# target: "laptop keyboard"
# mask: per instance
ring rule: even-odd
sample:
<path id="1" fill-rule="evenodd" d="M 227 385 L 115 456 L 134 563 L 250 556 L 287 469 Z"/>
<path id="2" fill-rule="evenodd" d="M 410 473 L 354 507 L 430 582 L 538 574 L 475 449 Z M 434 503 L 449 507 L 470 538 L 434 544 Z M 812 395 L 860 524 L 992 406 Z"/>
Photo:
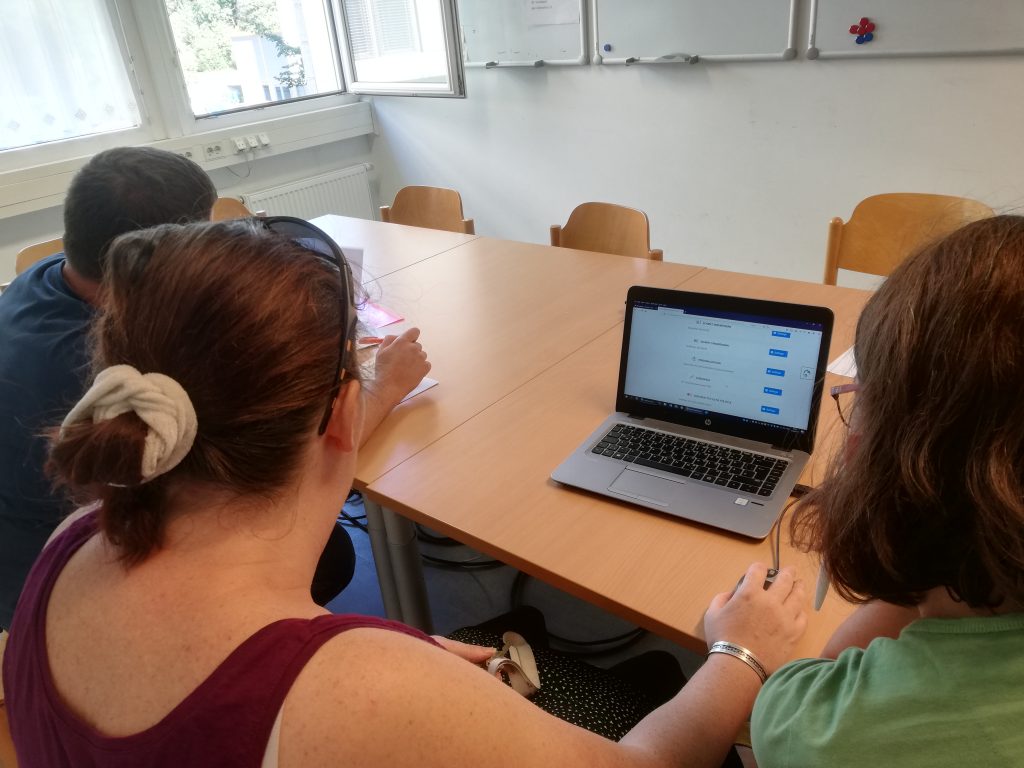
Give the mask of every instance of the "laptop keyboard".
<path id="1" fill-rule="evenodd" d="M 637 426 L 617 424 L 592 448 L 593 453 L 647 467 L 654 468 L 692 479 L 764 497 L 770 496 L 788 465 L 788 461 L 725 446 L 682 437 Z"/>

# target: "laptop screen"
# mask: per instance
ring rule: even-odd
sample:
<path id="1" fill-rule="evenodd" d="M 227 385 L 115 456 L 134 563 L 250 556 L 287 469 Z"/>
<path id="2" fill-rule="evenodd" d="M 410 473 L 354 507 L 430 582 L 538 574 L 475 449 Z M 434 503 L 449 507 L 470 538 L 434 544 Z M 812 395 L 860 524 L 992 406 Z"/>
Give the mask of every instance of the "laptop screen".
<path id="1" fill-rule="evenodd" d="M 788 433 L 805 433 L 812 429 L 821 390 L 819 370 L 828 351 L 821 348 L 831 335 L 831 313 L 820 308 L 640 288 L 651 296 L 637 296 L 628 303 L 628 338 L 623 357 L 624 370 L 620 375 L 620 395 L 629 413 L 653 408 L 661 418 L 684 423 L 698 416 L 702 425 L 714 416 L 715 430 L 730 432 L 727 424 L 745 425 L 744 432 L 763 427 L 781 429 Z"/>

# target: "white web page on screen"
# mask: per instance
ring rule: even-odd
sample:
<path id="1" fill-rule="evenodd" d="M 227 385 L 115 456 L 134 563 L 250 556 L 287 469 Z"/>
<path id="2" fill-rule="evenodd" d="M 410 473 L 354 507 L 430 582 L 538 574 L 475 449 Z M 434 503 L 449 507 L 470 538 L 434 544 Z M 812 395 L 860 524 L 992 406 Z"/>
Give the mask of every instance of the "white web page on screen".
<path id="1" fill-rule="evenodd" d="M 624 389 L 626 396 L 655 401 L 674 407 L 710 411 L 797 429 L 807 429 L 822 331 L 772 323 L 769 318 L 724 317 L 700 314 L 700 310 L 637 305 L 633 310 Z"/>

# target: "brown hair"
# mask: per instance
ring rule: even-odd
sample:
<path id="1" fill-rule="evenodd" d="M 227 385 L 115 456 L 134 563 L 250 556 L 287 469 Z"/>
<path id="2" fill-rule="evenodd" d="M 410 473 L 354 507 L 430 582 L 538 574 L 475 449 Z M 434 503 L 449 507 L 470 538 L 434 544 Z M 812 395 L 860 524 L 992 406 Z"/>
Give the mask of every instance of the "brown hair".
<path id="1" fill-rule="evenodd" d="M 846 451 L 835 460 L 824 483 L 797 506 L 792 535 L 797 542 L 820 552 L 836 590 L 849 600 L 879 599 L 905 606 L 920 604 L 925 592 L 939 586 L 974 608 L 1024 601 L 1024 316 L 1024 216 L 999 216 L 972 223 L 904 261 L 868 302 L 857 327 L 855 350 L 860 384 Z"/>
<path id="2" fill-rule="evenodd" d="M 93 329 L 93 370 L 128 363 L 144 373 L 157 372 L 174 378 L 187 392 L 197 414 L 198 432 L 191 450 L 175 469 L 139 486 L 145 425 L 133 412 L 99 423 L 76 423 L 52 443 L 49 469 L 81 499 L 100 499 L 100 526 L 128 563 L 138 562 L 161 544 L 169 489 L 176 484 L 206 484 L 248 495 L 271 497 L 297 473 L 304 450 L 325 410 L 353 297 L 343 296 L 338 270 L 307 249 L 250 221 L 185 226 L 169 225 L 124 235 L 111 246 L 101 315 Z M 357 378 L 351 354 L 347 373 Z"/>

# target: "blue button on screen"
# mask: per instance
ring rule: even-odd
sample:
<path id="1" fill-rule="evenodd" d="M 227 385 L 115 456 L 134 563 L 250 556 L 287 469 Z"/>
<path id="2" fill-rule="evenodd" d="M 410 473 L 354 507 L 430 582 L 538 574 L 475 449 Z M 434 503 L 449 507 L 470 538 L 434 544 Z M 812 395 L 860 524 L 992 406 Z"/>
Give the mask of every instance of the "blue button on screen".
<path id="1" fill-rule="evenodd" d="M 761 412 L 765 413 L 778 415 L 780 411 L 777 407 L 766 406 L 762 405 L 761 408 Z"/>
<path id="2" fill-rule="evenodd" d="M 772 337 L 790 338 L 792 333 L 785 331 L 780 331 L 772 330 Z"/>
<path id="3" fill-rule="evenodd" d="M 781 357 L 785 358 L 788 357 L 788 351 L 779 349 L 769 349 L 769 354 L 772 356 Z"/>
<path id="4" fill-rule="evenodd" d="M 766 371 L 767 374 L 770 375 L 782 377 L 785 375 L 785 371 L 781 369 L 767 368 Z"/>
<path id="5" fill-rule="evenodd" d="M 763 392 L 770 395 L 781 396 L 782 394 L 782 390 L 778 388 L 764 387 Z"/>

